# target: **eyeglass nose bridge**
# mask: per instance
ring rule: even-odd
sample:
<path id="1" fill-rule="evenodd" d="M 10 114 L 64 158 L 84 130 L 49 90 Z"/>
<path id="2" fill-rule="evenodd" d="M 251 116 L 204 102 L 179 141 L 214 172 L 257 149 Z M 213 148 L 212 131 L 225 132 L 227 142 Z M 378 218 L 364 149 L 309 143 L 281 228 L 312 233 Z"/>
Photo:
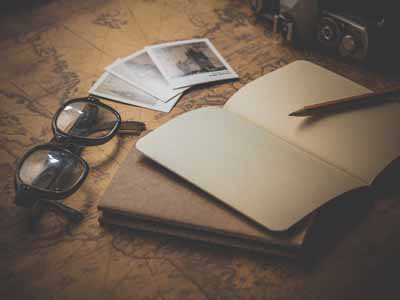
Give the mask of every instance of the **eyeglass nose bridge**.
<path id="1" fill-rule="evenodd" d="M 54 139 L 50 140 L 53 142 L 56 141 L 61 144 L 67 144 L 71 143 L 71 137 L 66 135 L 60 134 L 57 132 L 55 133 L 54 134 Z"/>
<path id="2" fill-rule="evenodd" d="M 36 199 L 33 199 L 32 194 L 32 189 L 28 186 L 24 184 L 17 184 L 16 182 L 15 187 L 15 200 L 14 200 L 16 205 L 27 208 L 32 208 L 34 204 L 36 201 Z"/>

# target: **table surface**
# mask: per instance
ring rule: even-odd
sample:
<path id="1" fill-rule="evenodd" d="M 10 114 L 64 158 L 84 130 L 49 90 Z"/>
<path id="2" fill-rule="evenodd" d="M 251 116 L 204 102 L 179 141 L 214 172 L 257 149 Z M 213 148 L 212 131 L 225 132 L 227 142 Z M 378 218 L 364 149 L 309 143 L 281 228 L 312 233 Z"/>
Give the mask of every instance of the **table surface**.
<path id="1" fill-rule="evenodd" d="M 240 76 L 240 80 L 194 88 L 186 93 L 170 113 L 162 113 L 109 101 L 104 101 L 118 110 L 124 120 L 142 120 L 150 130 L 186 111 L 209 105 L 221 105 L 243 85 L 296 59 L 307 59 L 330 69 L 372 89 L 381 90 L 394 86 L 400 82 L 396 77 L 379 73 L 361 65 L 327 56 L 315 50 L 293 48 L 282 45 L 273 38 L 270 25 L 254 17 L 245 1 L 212 0 L 206 1 L 180 0 L 94 0 L 82 1 L 49 0 L 31 2 L 30 7 L 7 13 L 0 20 L 0 52 L 2 71 L 0 75 L 0 238 L 0 299 L 259 299 L 383 299 L 396 290 L 397 270 L 399 266 L 400 205 L 396 196 L 375 199 L 363 218 L 344 231 L 343 235 L 313 263 L 304 264 L 281 258 L 116 228 L 101 227 L 98 222 L 97 202 L 135 142 L 135 138 L 127 136 L 114 138 L 109 144 L 87 149 L 84 154 L 91 166 L 91 172 L 81 189 L 64 201 L 69 205 L 79 209 L 87 216 L 81 225 L 74 225 L 48 211 L 33 227 L 29 211 L 14 205 L 14 173 L 17 159 L 31 146 L 49 141 L 52 135 L 50 123 L 52 116 L 61 103 L 73 98 L 87 95 L 88 89 L 103 72 L 103 68 L 119 57 L 124 57 L 149 45 L 170 41 L 208 37 Z M 335 218 L 338 224 L 354 212 L 341 210 Z"/>

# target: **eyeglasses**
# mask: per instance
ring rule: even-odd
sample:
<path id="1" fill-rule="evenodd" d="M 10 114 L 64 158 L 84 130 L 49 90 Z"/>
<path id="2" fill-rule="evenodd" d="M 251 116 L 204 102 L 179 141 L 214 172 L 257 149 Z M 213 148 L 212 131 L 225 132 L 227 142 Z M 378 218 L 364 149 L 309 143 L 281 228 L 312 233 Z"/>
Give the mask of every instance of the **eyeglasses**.
<path id="1" fill-rule="evenodd" d="M 122 122 L 119 113 L 112 108 L 102 103 L 97 98 L 89 97 L 74 99 L 67 102 L 59 108 L 52 120 L 52 129 L 54 136 L 49 143 L 36 146 L 26 152 L 19 161 L 15 177 L 15 184 L 16 194 L 15 201 L 16 205 L 29 208 L 34 208 L 39 204 L 61 213 L 76 222 L 83 220 L 83 214 L 77 210 L 69 207 L 56 200 L 62 200 L 77 191 L 87 177 L 89 170 L 88 164 L 80 155 L 84 147 L 104 144 L 113 138 L 117 132 L 138 135 L 145 129 L 145 124 L 141 122 L 130 121 Z"/>

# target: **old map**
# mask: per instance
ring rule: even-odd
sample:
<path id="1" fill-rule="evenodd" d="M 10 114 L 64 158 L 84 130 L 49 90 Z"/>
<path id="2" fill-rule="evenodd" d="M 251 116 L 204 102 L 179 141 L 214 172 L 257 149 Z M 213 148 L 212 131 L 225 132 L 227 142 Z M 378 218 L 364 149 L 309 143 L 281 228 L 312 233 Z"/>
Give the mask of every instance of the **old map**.
<path id="1" fill-rule="evenodd" d="M 241 78 L 237 81 L 199 86 L 187 92 L 169 114 L 162 113 L 109 101 L 104 101 L 118 110 L 124 120 L 144 121 L 151 130 L 182 112 L 209 105 L 221 105 L 244 84 L 296 59 L 311 60 L 373 89 L 380 90 L 398 84 L 398 80 L 369 70 L 361 65 L 327 56 L 315 50 L 291 48 L 283 45 L 273 38 L 270 25 L 264 20 L 255 18 L 246 1 L 232 0 L 86 0 L 44 0 L 40 1 L 14 1 L 26 4 L 24 9 L 3 10 L 0 22 L 0 54 L 2 71 L 0 79 L 0 299 L 378 299 L 393 287 L 399 265 L 400 206 L 398 197 L 379 201 L 375 199 L 368 213 L 315 263 L 305 266 L 285 259 L 116 228 L 101 227 L 98 222 L 97 203 L 137 138 L 127 136 L 115 138 L 106 145 L 87 149 L 84 154 L 91 167 L 90 174 L 81 189 L 64 202 L 81 210 L 86 216 L 82 224 L 74 225 L 48 211 L 33 225 L 28 211 L 14 205 L 14 173 L 17 160 L 30 146 L 48 142 L 52 136 L 50 120 L 60 104 L 75 97 L 85 96 L 90 87 L 103 72 L 103 68 L 119 57 L 124 57 L 149 45 L 192 38 L 209 38 Z M 344 216 L 340 215 L 336 217 L 341 224 Z"/>

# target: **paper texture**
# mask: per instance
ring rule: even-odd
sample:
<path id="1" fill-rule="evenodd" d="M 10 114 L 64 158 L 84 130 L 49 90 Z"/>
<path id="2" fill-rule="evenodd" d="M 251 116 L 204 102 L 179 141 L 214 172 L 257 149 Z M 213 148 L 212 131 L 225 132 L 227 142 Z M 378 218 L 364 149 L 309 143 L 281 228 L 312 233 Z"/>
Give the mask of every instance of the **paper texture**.
<path id="1" fill-rule="evenodd" d="M 177 117 L 139 140 L 136 146 L 142 153 L 196 185 L 248 217 L 271 230 L 285 230 L 327 201 L 342 193 L 364 185 L 361 181 L 311 156 L 270 134 L 266 130 L 243 118 L 224 109 L 213 107 L 208 107 L 192 111 Z"/>
<path id="2" fill-rule="evenodd" d="M 362 86 L 307 61 L 297 61 L 277 70 L 254 81 L 239 90 L 226 104 L 224 108 L 242 116 L 276 135 L 358 178 L 368 184 L 377 176 L 379 172 L 393 160 L 399 156 L 400 150 L 400 131 L 398 127 L 400 112 L 400 104 L 395 102 L 333 114 L 322 118 L 312 117 L 303 118 L 295 117 L 289 117 L 288 114 L 307 105 L 365 93 L 370 91 Z"/>

